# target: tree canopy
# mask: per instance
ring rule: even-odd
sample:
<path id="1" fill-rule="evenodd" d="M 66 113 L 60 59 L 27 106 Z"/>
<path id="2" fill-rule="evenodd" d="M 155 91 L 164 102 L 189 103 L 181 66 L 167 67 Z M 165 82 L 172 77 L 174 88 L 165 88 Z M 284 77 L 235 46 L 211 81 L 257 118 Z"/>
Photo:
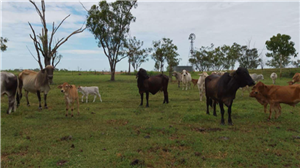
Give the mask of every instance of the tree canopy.
<path id="1" fill-rule="evenodd" d="M 6 38 L 0 37 L 0 50 L 3 51 L 3 52 L 7 50 L 7 45 L 4 43 L 7 43 L 8 39 Z"/>
<path id="2" fill-rule="evenodd" d="M 153 51 L 152 58 L 155 62 L 155 68 L 162 72 L 163 73 L 165 63 L 166 61 L 169 66 L 169 74 L 172 73 L 173 69 L 173 67 L 179 64 L 179 60 L 177 56 L 179 55 L 177 52 L 177 47 L 170 38 L 164 38 L 161 40 L 157 41 L 153 41 Z"/>
<path id="3" fill-rule="evenodd" d="M 270 40 L 267 40 L 265 44 L 266 44 L 266 48 L 272 52 L 266 54 L 267 57 L 272 58 L 271 60 L 267 61 L 266 65 L 277 68 L 280 68 L 280 76 L 281 78 L 282 70 L 282 69 L 291 63 L 291 57 L 296 57 L 298 53 L 296 51 L 294 42 L 290 41 L 291 39 L 292 38 L 288 35 L 278 33 L 275 37 L 275 35 L 270 38 Z"/>

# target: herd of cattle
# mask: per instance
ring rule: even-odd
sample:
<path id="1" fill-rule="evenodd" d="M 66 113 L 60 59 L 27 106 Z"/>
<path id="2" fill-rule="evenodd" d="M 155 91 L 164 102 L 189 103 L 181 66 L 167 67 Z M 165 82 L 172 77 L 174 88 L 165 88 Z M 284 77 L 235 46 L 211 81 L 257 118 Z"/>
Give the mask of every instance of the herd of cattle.
<path id="1" fill-rule="evenodd" d="M 42 110 L 41 101 L 41 92 L 44 93 L 44 108 L 47 109 L 47 95 L 50 90 L 50 84 L 52 84 L 54 67 L 48 64 L 45 68 L 38 72 L 33 71 L 29 70 L 24 70 L 17 76 L 12 73 L 6 72 L 1 72 L 1 96 L 5 94 L 8 96 L 9 102 L 9 107 L 6 114 L 10 114 L 13 110 L 14 112 L 19 105 L 20 105 L 20 101 L 22 97 L 22 89 L 24 89 L 27 103 L 27 106 L 30 106 L 28 95 L 29 92 L 36 94 L 38 98 L 39 102 L 39 109 Z M 79 101 L 78 92 L 81 92 L 83 94 L 81 99 L 83 103 L 83 97 L 86 96 L 86 103 L 88 100 L 88 94 L 94 95 L 94 103 L 96 98 L 98 95 L 102 103 L 101 95 L 97 86 L 85 87 L 80 86 L 76 87 L 75 85 L 70 85 L 66 82 L 61 85 L 57 86 L 65 96 L 66 106 L 66 116 L 68 116 L 68 109 L 71 104 L 72 117 L 73 115 L 74 103 L 77 102 L 77 110 L 79 115 Z"/>
<path id="2" fill-rule="evenodd" d="M 276 82 L 277 74 L 273 72 L 270 76 L 273 82 L 273 85 L 266 85 L 261 82 L 264 78 L 262 74 L 249 74 L 248 70 L 240 67 L 235 71 L 230 73 L 224 72 L 213 72 L 210 76 L 205 72 L 199 74 L 199 79 L 192 79 L 190 73 L 185 70 L 181 73 L 177 72 L 172 73 L 176 78 L 178 82 L 178 88 L 182 83 L 182 90 L 187 90 L 191 88 L 191 83 L 198 86 L 200 101 L 202 101 L 203 95 L 205 90 L 207 113 L 209 115 L 209 106 L 213 107 L 213 113 L 216 117 L 216 104 L 219 104 L 221 115 L 221 124 L 225 124 L 224 119 L 224 105 L 228 106 L 228 124 L 232 124 L 231 113 L 231 107 L 235 98 L 237 90 L 241 88 L 243 91 L 253 85 L 250 97 L 254 97 L 260 104 L 264 106 L 264 112 L 266 113 L 268 104 L 270 104 L 269 113 L 270 111 L 269 120 L 274 110 L 276 119 L 281 113 L 281 103 L 287 104 L 293 106 L 300 102 L 300 85 L 295 83 L 300 81 L 300 73 L 295 74 L 292 81 L 288 81 L 289 85 L 285 86 L 274 85 Z M 28 95 L 29 92 L 36 94 L 39 101 L 39 109 L 42 109 L 40 92 L 44 93 L 44 108 L 47 108 L 47 93 L 49 92 L 53 77 L 54 66 L 47 65 L 45 68 L 38 72 L 27 70 L 22 71 L 18 76 L 8 72 L 1 72 L 1 95 L 7 94 L 9 101 L 9 107 L 7 111 L 8 114 L 15 110 L 16 106 L 19 106 L 22 95 L 22 89 L 24 89 L 27 102 L 27 105 L 30 106 Z M 149 99 L 149 92 L 155 94 L 160 90 L 164 92 L 164 99 L 163 103 L 169 103 L 167 87 L 168 87 L 169 77 L 162 74 L 149 77 L 144 69 L 141 68 L 137 74 L 137 83 L 141 99 L 140 105 L 143 105 L 143 93 L 146 93 L 147 107 L 149 106 L 148 97 Z M 68 116 L 68 110 L 71 105 L 71 116 L 73 116 L 74 105 L 77 101 L 77 110 L 79 115 L 79 99 L 78 92 L 83 93 L 81 100 L 83 103 L 83 97 L 86 96 L 86 103 L 88 100 L 88 95 L 90 94 L 94 95 L 93 103 L 98 95 L 102 103 L 102 99 L 97 86 L 86 87 L 71 85 L 65 82 L 57 87 L 64 93 L 66 104 L 66 116 Z"/>

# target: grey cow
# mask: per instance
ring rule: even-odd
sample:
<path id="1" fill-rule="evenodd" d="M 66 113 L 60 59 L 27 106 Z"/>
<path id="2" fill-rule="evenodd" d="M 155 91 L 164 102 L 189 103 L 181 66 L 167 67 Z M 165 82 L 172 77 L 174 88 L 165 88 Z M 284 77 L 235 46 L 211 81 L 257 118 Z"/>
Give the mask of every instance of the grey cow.
<path id="1" fill-rule="evenodd" d="M 180 88 L 180 83 L 182 80 L 181 73 L 177 72 L 174 71 L 172 74 L 172 76 L 174 76 L 178 82 L 178 88 Z"/>
<path id="2" fill-rule="evenodd" d="M 16 106 L 18 103 L 19 105 L 19 93 L 20 93 L 18 89 L 18 80 L 17 76 L 11 73 L 7 72 L 1 72 L 1 83 L 0 81 L 1 89 L 1 96 L 3 95 L 7 95 L 9 100 L 9 106 L 7 112 L 7 114 L 10 114 L 11 112 L 16 110 Z M 16 100 L 17 100 L 17 104 L 16 105 Z M 16 95 L 16 99 L 15 97 Z"/>

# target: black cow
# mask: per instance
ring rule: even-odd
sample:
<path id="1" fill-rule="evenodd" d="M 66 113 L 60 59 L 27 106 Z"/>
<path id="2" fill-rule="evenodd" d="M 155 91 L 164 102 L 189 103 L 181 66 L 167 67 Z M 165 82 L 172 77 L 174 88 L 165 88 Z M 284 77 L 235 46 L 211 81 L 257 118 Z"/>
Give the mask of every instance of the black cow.
<path id="1" fill-rule="evenodd" d="M 212 75 L 208 76 L 205 80 L 205 92 L 206 96 L 207 114 L 209 114 L 209 104 L 211 107 L 213 103 L 214 107 L 214 114 L 216 117 L 216 103 L 219 103 L 221 114 L 222 115 L 221 122 L 224 126 L 224 111 L 223 104 L 225 104 L 228 108 L 228 124 L 232 126 L 231 112 L 231 108 L 234 98 L 235 100 L 236 91 L 241 87 L 245 87 L 246 85 L 250 86 L 255 85 L 255 83 L 252 78 L 251 78 L 247 69 L 245 68 L 239 68 L 231 74 L 227 73 L 221 76 L 217 75 Z"/>
<path id="2" fill-rule="evenodd" d="M 9 99 L 7 114 L 10 114 L 11 112 L 16 110 L 16 107 L 15 100 L 17 100 L 17 104 L 19 104 L 19 100 L 18 87 L 18 80 L 17 76 L 11 73 L 7 72 L 1 72 L 1 96 L 6 94 L 8 97 L 8 101 Z M 15 95 L 17 94 L 17 96 Z M 15 97 L 16 96 L 16 99 Z"/>
<path id="3" fill-rule="evenodd" d="M 141 96 L 141 102 L 140 106 L 144 105 L 143 104 L 143 93 L 146 93 L 146 98 L 147 102 L 146 107 L 149 107 L 148 100 L 149 96 L 149 92 L 153 94 L 153 95 L 157 93 L 160 89 L 161 90 L 164 92 L 164 99 L 163 103 L 169 103 L 168 97 L 167 86 L 168 88 L 169 77 L 165 75 L 162 74 L 154 76 L 149 77 L 147 74 L 146 70 L 145 70 L 141 68 L 140 69 L 136 76 L 138 78 L 137 81 L 137 85 L 139 89 L 139 92 Z"/>

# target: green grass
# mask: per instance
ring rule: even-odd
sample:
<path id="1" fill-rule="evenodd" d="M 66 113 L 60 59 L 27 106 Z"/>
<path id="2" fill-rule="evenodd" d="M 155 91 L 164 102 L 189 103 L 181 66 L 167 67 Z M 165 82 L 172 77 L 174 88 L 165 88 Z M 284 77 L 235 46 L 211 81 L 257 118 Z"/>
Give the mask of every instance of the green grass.
<path id="1" fill-rule="evenodd" d="M 219 107 L 217 107 L 217 117 L 206 115 L 205 97 L 203 102 L 200 102 L 197 88 L 186 91 L 177 88 L 177 83 L 171 82 L 168 89 L 170 104 L 163 104 L 163 93 L 149 96 L 149 108 L 139 106 L 140 100 L 135 76 L 117 75 L 115 82 L 109 82 L 110 75 L 94 75 L 83 72 L 81 76 L 71 72 L 54 72 L 54 82 L 48 95 L 48 108 L 38 112 L 38 101 L 36 95 L 29 94 L 31 106 L 27 108 L 25 97 L 21 100 L 21 105 L 14 114 L 6 115 L 8 97 L 3 96 L 1 102 L 1 167 L 61 167 L 113 167 L 135 167 L 130 164 L 138 158 L 137 167 L 270 167 L 300 167 L 300 139 L 295 138 L 300 136 L 300 105 L 293 107 L 286 105 L 282 105 L 282 115 L 277 119 L 267 120 L 268 114 L 263 113 L 263 107 L 253 98 L 248 97 L 247 91 L 243 98 L 238 90 L 232 109 L 233 126 L 227 126 L 227 111 L 226 113 L 226 126 L 220 125 L 220 116 Z M 72 84 L 86 86 L 98 86 L 102 97 L 102 103 L 97 99 L 96 103 L 91 103 L 93 96 L 89 98 L 89 103 L 80 103 L 80 115 L 75 114 L 73 118 L 65 116 L 65 108 L 64 95 L 55 87 L 64 82 Z M 292 78 L 290 74 L 300 69 L 285 69 L 284 72 L 288 77 L 276 80 L 278 84 L 283 85 Z M 264 83 L 271 84 L 270 74 L 273 70 L 264 70 L 265 78 Z M 249 72 L 261 73 L 261 69 Z M 193 73 L 193 78 L 198 78 L 197 73 Z"/>

